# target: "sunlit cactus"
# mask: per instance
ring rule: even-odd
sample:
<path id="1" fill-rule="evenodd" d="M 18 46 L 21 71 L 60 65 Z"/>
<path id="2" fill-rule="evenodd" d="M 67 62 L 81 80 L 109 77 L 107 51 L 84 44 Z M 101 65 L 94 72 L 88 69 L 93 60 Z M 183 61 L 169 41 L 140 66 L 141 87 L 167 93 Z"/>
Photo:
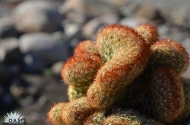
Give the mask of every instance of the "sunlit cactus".
<path id="1" fill-rule="evenodd" d="M 114 25 L 109 25 L 111 26 L 107 26 L 100 31 L 97 37 L 97 46 L 101 56 L 105 62 L 105 63 L 99 70 L 95 79 L 95 84 L 96 84 L 106 91 L 118 91 L 122 89 L 128 85 L 143 71 L 146 66 L 148 62 L 150 51 L 149 47 L 147 46 L 145 42 L 135 31 L 135 30 L 126 26 Z"/>
<path id="2" fill-rule="evenodd" d="M 137 25 L 136 29 L 135 29 L 138 34 L 144 38 L 145 42 L 149 45 L 151 45 L 158 40 L 159 36 L 158 32 L 156 28 L 157 27 L 152 26 L 154 25 L 148 24 L 143 24 L 138 26 Z"/>
<path id="3" fill-rule="evenodd" d="M 97 43 L 89 40 L 85 40 L 85 41 L 80 42 L 76 48 L 75 49 L 75 53 L 73 54 L 78 55 L 80 56 L 82 52 L 83 53 L 87 53 L 88 55 L 88 53 L 99 56 L 99 54 L 96 44 Z"/>
<path id="4" fill-rule="evenodd" d="M 160 40 L 155 43 L 151 46 L 151 57 L 150 64 L 153 68 L 154 67 L 162 65 L 166 65 L 171 66 L 177 70 L 177 72 L 182 73 L 187 70 L 187 69 L 189 65 L 189 56 L 187 52 L 183 46 L 179 43 L 174 41 L 170 41 L 169 39 L 163 39 L 165 40 Z"/>
<path id="5" fill-rule="evenodd" d="M 82 97 L 78 99 L 70 102 L 69 103 L 65 108 L 66 109 L 62 110 L 61 118 L 64 124 L 65 123 L 67 125 L 82 125 L 84 119 L 93 112 L 93 110 L 88 103 L 86 99 L 86 97 Z"/>
<path id="6" fill-rule="evenodd" d="M 92 107 L 96 109 L 101 109 L 101 110 L 110 108 L 119 97 L 121 93 L 119 92 L 109 93 L 101 89 L 100 87 L 93 83 L 89 88 L 87 92 L 87 99 L 88 101 L 91 106 Z"/>
<path id="7" fill-rule="evenodd" d="M 48 116 L 47 121 L 48 121 L 52 123 L 54 125 L 64 125 L 66 124 L 62 121 L 61 117 L 62 113 L 62 109 L 63 111 L 66 106 L 67 108 L 68 103 L 64 102 L 60 103 L 59 103 L 53 106 L 49 112 L 48 111 L 47 118 Z"/>
<path id="8" fill-rule="evenodd" d="M 72 101 L 77 99 L 81 97 L 85 97 L 86 95 L 87 89 L 88 91 L 88 86 L 80 87 L 75 87 L 70 85 L 68 88 L 68 91 L 67 92 L 69 101 Z"/>
<path id="9" fill-rule="evenodd" d="M 186 71 L 189 65 L 189 55 L 183 46 L 177 42 L 168 39 L 160 40 L 157 28 L 150 24 L 143 24 L 133 28 L 122 25 L 115 24 L 103 27 L 98 34 L 95 42 L 88 40 L 82 41 L 75 49 L 74 55 L 67 60 L 61 71 L 62 80 L 68 85 L 68 96 L 69 102 L 59 103 L 50 110 L 48 114 L 48 120 L 54 125 L 166 125 L 183 125 L 190 117 L 190 90 L 189 79 L 183 79 L 180 75 Z M 118 109 L 115 111 L 112 109 Z"/>
<path id="10" fill-rule="evenodd" d="M 89 86 L 93 81 L 94 77 L 95 77 L 98 70 L 101 66 L 102 62 L 100 58 L 100 57 L 93 55 L 87 55 L 89 56 L 83 55 L 85 56 L 74 56 L 68 59 L 66 63 L 64 65 L 61 72 L 61 75 L 63 79 L 66 84 L 71 85 L 77 87 Z"/>

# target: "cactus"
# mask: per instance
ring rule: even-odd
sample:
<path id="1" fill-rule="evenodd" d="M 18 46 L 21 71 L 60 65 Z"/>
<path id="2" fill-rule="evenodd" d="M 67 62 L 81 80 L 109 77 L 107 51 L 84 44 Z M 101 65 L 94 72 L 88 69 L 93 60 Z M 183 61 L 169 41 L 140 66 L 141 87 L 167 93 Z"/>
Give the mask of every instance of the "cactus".
<path id="1" fill-rule="evenodd" d="M 79 55 L 80 57 L 81 53 L 87 53 L 88 54 L 89 53 L 95 55 L 100 56 L 96 46 L 96 42 L 93 42 L 89 40 L 85 40 L 85 41 L 80 42 L 76 48 L 75 49 L 75 55 Z"/>
<path id="2" fill-rule="evenodd" d="M 66 124 L 62 121 L 61 117 L 62 109 L 63 111 L 66 106 L 67 108 L 68 103 L 64 102 L 63 103 L 59 103 L 53 106 L 49 112 L 48 111 L 47 117 L 48 115 L 47 121 L 49 121 L 54 125 L 64 125 Z"/>
<path id="3" fill-rule="evenodd" d="M 190 113 L 189 108 L 189 87 L 188 82 L 182 81 L 181 74 L 186 71 L 189 65 L 189 56 L 184 47 L 178 43 L 167 39 L 163 40 L 159 40 L 159 35 L 156 27 L 150 24 L 143 24 L 136 27 L 135 29 L 125 26 L 115 24 L 104 27 L 98 34 L 95 42 L 88 40 L 82 41 L 75 49 L 74 55 L 67 60 L 61 71 L 61 76 L 64 82 L 69 86 L 68 89 L 69 102 L 58 104 L 51 109 L 48 114 L 48 120 L 54 125 L 106 125 L 153 125 L 176 124 L 180 124 L 185 123 L 188 118 Z M 116 112 L 111 111 L 115 108 Z"/>
<path id="4" fill-rule="evenodd" d="M 157 121 L 151 118 L 149 118 L 140 114 L 141 113 L 131 110 L 127 109 L 127 110 L 125 109 L 123 110 L 119 110 L 111 114 L 111 115 L 104 119 L 104 120 L 102 125 L 163 125 L 165 124 L 159 121 Z"/>
<path id="5" fill-rule="evenodd" d="M 91 106 L 92 107 L 94 108 L 104 110 L 102 109 L 107 109 L 114 104 L 119 97 L 120 96 L 120 92 L 114 93 L 108 93 L 102 90 L 100 87 L 93 83 L 89 88 L 87 92 L 87 99 L 89 103 Z"/>
<path id="6" fill-rule="evenodd" d="M 185 105 L 184 112 L 171 124 L 174 125 L 180 125 L 184 124 L 189 120 L 190 116 L 190 79 L 188 78 L 182 78 L 183 83 L 184 87 L 184 91 L 186 100 Z"/>
<path id="7" fill-rule="evenodd" d="M 162 66 L 157 68 L 152 72 L 151 76 L 150 85 L 150 92 L 152 104 L 151 107 L 153 111 L 153 115 L 158 119 L 166 123 L 172 123 L 177 117 L 181 115 L 184 110 L 185 104 L 185 97 L 183 89 L 183 84 L 181 78 L 177 72 L 177 71 L 172 68 L 173 67 L 166 66 Z"/>
<path id="8" fill-rule="evenodd" d="M 131 107 L 135 109 L 141 109 L 141 102 L 143 102 L 146 95 L 149 89 L 149 81 L 150 77 L 148 73 L 144 71 L 141 75 L 136 78 L 130 85 L 126 87 L 119 99 L 116 103 L 115 105 L 119 106 L 120 107 L 127 107 L 125 106 Z"/>
<path id="9" fill-rule="evenodd" d="M 161 65 L 166 65 L 171 66 L 180 73 L 182 73 L 186 71 L 189 65 L 189 56 L 187 52 L 183 46 L 177 42 L 173 41 L 168 40 L 170 39 L 166 39 L 164 40 L 160 40 L 155 43 L 151 46 L 151 57 L 150 64 L 153 68 L 154 67 Z"/>
<path id="10" fill-rule="evenodd" d="M 64 124 L 65 123 L 67 125 L 82 125 L 84 119 L 93 112 L 93 110 L 88 103 L 86 97 L 82 97 L 78 99 L 70 102 L 65 108 L 63 111 L 62 109 L 61 118 Z"/>
<path id="11" fill-rule="evenodd" d="M 144 38 L 145 42 L 149 45 L 151 45 L 158 40 L 159 35 L 157 30 L 156 27 L 152 26 L 154 25 L 148 24 L 144 24 L 137 26 L 135 30 L 136 30 L 136 32 Z"/>
<path id="12" fill-rule="evenodd" d="M 100 68 L 101 64 L 101 59 L 99 57 L 92 55 L 88 55 L 90 56 L 83 55 L 85 56 L 74 56 L 68 59 L 62 70 L 61 74 L 64 81 L 66 83 L 73 86 L 78 87 L 88 86 L 92 83 L 98 69 Z"/>
<path id="13" fill-rule="evenodd" d="M 130 111 L 119 111 L 116 113 L 114 113 L 109 116 L 104 120 L 102 125 L 141 125 L 141 121 L 140 119 L 134 112 Z"/>
<path id="14" fill-rule="evenodd" d="M 67 91 L 68 95 L 69 101 L 72 101 L 77 99 L 81 97 L 85 97 L 86 96 L 86 92 L 88 88 L 88 86 L 80 87 L 75 87 L 70 85 L 68 88 L 68 93 Z"/>
<path id="15" fill-rule="evenodd" d="M 107 111 L 101 110 L 99 111 L 97 111 L 88 117 L 84 120 L 83 125 L 102 125 L 102 123 L 106 116 L 105 117 L 105 112 Z"/>

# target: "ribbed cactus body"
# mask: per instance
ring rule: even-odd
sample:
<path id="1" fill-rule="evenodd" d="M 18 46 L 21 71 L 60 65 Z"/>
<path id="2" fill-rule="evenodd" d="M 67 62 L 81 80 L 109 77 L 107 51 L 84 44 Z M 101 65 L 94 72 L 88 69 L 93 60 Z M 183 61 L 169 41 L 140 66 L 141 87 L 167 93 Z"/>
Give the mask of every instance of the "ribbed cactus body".
<path id="1" fill-rule="evenodd" d="M 184 124 L 189 120 L 190 116 L 190 79 L 188 78 L 182 78 L 183 83 L 184 87 L 185 99 L 185 105 L 184 112 L 171 124 L 174 125 L 183 125 Z"/>
<path id="2" fill-rule="evenodd" d="M 156 27 L 152 26 L 154 25 L 148 24 L 144 24 L 137 26 L 135 29 L 138 34 L 143 37 L 143 38 L 147 44 L 147 45 L 151 45 L 158 40 L 159 35 L 157 30 Z"/>
<path id="3" fill-rule="evenodd" d="M 165 124 L 159 121 L 157 121 L 151 118 L 149 118 L 145 116 L 140 114 L 139 112 L 131 110 L 128 109 L 127 111 L 126 109 L 122 110 L 121 109 L 116 112 L 109 115 L 111 116 L 109 116 L 103 121 L 103 125 L 163 125 Z"/>
<path id="4" fill-rule="evenodd" d="M 75 49 L 75 53 L 73 54 L 78 55 L 80 56 L 82 52 L 83 53 L 90 53 L 90 54 L 99 56 L 99 54 L 96 44 L 96 42 L 93 42 L 89 40 L 85 40 L 85 41 L 80 42 Z"/>
<path id="5" fill-rule="evenodd" d="M 123 111 L 116 113 L 109 116 L 104 120 L 102 125 L 141 125 L 141 121 L 139 117 L 134 113 L 130 111 Z"/>
<path id="6" fill-rule="evenodd" d="M 84 120 L 83 125 L 102 125 L 102 123 L 105 118 L 105 111 L 104 110 L 102 111 L 96 111 L 96 112 L 92 114 Z"/>
<path id="7" fill-rule="evenodd" d="M 185 97 L 184 93 L 183 84 L 179 75 L 176 70 L 170 67 L 164 66 L 162 66 L 157 68 L 152 72 L 150 85 L 151 103 L 152 101 L 151 109 L 152 107 L 154 117 L 155 117 L 160 120 L 167 123 L 171 123 L 180 115 L 181 115 L 184 110 L 185 104 Z"/>
<path id="8" fill-rule="evenodd" d="M 84 119 L 93 112 L 93 110 L 88 103 L 86 99 L 86 97 L 82 97 L 78 99 L 71 102 L 66 106 L 65 110 L 62 111 L 61 117 L 63 121 L 66 125 L 82 125 Z"/>
<path id="9" fill-rule="evenodd" d="M 77 99 L 81 97 L 85 97 L 86 95 L 87 89 L 88 91 L 88 86 L 79 87 L 75 87 L 70 85 L 68 88 L 67 94 L 68 94 L 69 101 L 72 101 Z"/>
<path id="10" fill-rule="evenodd" d="M 47 118 L 48 116 L 47 120 L 49 121 L 54 125 L 65 125 L 65 124 L 62 120 L 61 118 L 62 110 L 64 110 L 65 107 L 67 107 L 68 103 L 64 102 L 65 103 L 59 103 L 53 106 L 49 112 L 48 111 Z"/>
<path id="11" fill-rule="evenodd" d="M 120 96 L 120 92 L 114 93 L 116 92 L 112 93 L 109 93 L 101 89 L 100 87 L 93 83 L 89 88 L 87 92 L 87 99 L 89 103 L 93 108 L 100 109 L 107 109 L 114 104 L 119 97 Z"/>
<path id="12" fill-rule="evenodd" d="M 165 65 L 173 67 L 177 72 L 182 73 L 187 70 L 187 69 L 189 65 L 189 56 L 187 52 L 183 46 L 177 42 L 168 40 L 169 39 L 164 39 L 166 40 L 162 40 L 158 41 L 151 46 L 151 55 L 150 64 L 152 67 L 156 67 L 161 65 Z"/>
<path id="13" fill-rule="evenodd" d="M 92 55 L 86 55 L 82 56 L 74 56 L 68 59 L 62 70 L 61 75 L 65 83 L 68 83 L 66 84 L 71 85 L 77 87 L 89 86 L 93 81 L 93 80 L 96 75 L 97 71 L 101 66 L 102 62 L 100 58 L 98 56 Z"/>

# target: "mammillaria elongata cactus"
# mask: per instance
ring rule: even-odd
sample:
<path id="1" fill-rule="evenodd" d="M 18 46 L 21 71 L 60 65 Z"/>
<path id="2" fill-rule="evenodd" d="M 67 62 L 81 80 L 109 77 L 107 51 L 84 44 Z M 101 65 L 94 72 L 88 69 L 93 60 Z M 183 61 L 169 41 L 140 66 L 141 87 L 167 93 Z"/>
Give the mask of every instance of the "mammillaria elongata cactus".
<path id="1" fill-rule="evenodd" d="M 136 27 L 135 29 L 125 26 L 115 24 L 104 27 L 98 34 L 95 42 L 88 40 L 81 42 L 76 48 L 73 57 L 69 58 L 62 68 L 61 75 L 64 82 L 69 85 L 68 94 L 70 102 L 63 102 L 53 106 L 48 113 L 48 120 L 54 125 L 125 125 L 149 125 L 180 124 L 184 124 L 190 117 L 190 113 L 188 109 L 190 97 L 189 95 L 190 87 L 190 82 L 182 80 L 181 74 L 186 71 L 189 65 L 189 56 L 184 47 L 177 42 L 168 39 L 160 40 L 157 28 L 150 24 L 143 24 Z M 117 109 L 117 111 L 113 113 L 112 109 Z"/>

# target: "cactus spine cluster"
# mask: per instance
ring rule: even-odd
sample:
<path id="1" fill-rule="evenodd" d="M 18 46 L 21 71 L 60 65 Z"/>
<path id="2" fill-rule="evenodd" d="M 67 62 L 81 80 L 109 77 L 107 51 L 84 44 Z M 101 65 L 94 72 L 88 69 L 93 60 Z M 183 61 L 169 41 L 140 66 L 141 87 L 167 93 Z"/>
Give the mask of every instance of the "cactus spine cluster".
<path id="1" fill-rule="evenodd" d="M 182 79 L 181 74 L 186 71 L 189 65 L 189 56 L 184 47 L 177 42 L 168 39 L 160 40 L 157 28 L 150 24 L 143 24 L 138 26 L 134 29 L 130 27 L 116 24 L 104 27 L 98 34 L 95 42 L 89 40 L 83 41 L 76 47 L 74 55 L 67 60 L 62 69 L 61 74 L 62 79 L 68 86 L 68 92 L 69 102 L 60 103 L 52 107 L 48 114 L 48 120 L 54 125 L 137 125 L 158 125 L 184 123 L 187 121 L 190 115 L 189 105 L 190 95 L 189 97 L 190 85 Z M 116 112 L 112 111 L 114 108 L 118 110 Z"/>

